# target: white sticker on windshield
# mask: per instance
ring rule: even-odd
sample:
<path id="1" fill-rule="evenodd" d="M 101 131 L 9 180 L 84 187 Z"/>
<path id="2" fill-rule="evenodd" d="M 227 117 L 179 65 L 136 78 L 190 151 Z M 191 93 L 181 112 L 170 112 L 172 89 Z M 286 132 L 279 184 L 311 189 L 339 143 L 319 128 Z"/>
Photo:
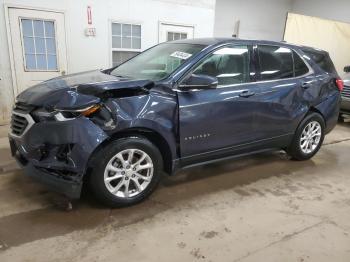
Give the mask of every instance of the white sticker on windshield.
<path id="1" fill-rule="evenodd" d="M 169 56 L 185 60 L 192 56 L 192 54 L 187 53 L 179 51 L 176 51 L 174 52 Z"/>

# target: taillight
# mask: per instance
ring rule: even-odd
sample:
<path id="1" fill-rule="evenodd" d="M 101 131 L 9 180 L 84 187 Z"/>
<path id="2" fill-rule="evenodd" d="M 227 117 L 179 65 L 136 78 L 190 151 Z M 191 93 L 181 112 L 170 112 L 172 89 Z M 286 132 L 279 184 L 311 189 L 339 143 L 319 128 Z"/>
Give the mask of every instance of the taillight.
<path id="1" fill-rule="evenodd" d="M 344 83 L 342 79 L 336 79 L 336 84 L 340 92 L 343 91 L 344 87 Z"/>

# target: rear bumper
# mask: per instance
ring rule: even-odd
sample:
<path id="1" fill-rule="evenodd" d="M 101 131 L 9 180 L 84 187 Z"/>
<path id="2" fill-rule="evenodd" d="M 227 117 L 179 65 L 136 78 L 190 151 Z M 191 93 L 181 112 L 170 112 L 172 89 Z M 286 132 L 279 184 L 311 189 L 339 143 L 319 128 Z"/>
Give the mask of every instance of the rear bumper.
<path id="1" fill-rule="evenodd" d="M 95 149 L 108 137 L 102 130 L 88 119 L 84 118 L 80 118 L 72 120 L 59 122 L 53 121 L 35 123 L 31 127 L 22 137 L 10 136 L 9 138 L 12 155 L 22 167 L 25 174 L 45 185 L 50 189 L 56 192 L 63 194 L 72 199 L 76 199 L 80 197 L 83 181 L 83 177 L 86 172 L 88 166 L 88 162 Z"/>

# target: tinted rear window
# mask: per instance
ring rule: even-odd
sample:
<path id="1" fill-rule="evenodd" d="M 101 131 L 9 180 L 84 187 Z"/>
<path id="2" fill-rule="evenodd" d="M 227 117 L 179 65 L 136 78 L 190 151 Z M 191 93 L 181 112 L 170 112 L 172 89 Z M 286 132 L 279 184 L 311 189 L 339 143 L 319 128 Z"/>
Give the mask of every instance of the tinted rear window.
<path id="1" fill-rule="evenodd" d="M 275 46 L 259 45 L 258 50 L 260 65 L 260 70 L 261 80 L 270 80 L 279 79 L 290 78 L 294 76 L 293 63 L 293 57 L 292 52 L 290 49 L 283 47 Z"/>
<path id="2" fill-rule="evenodd" d="M 307 55 L 320 66 L 321 69 L 329 73 L 337 73 L 333 63 L 328 54 L 329 53 L 306 50 L 303 50 L 306 55 Z"/>

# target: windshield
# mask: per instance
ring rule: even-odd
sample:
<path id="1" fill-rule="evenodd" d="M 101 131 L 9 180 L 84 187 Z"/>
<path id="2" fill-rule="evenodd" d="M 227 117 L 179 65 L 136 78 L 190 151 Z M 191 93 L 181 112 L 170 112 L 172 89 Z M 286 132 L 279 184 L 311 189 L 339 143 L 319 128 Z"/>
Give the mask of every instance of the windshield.
<path id="1" fill-rule="evenodd" d="M 205 47 L 202 45 L 175 43 L 164 43 L 156 46 L 142 53 L 122 64 L 111 72 L 111 75 L 130 78 L 141 79 L 145 79 L 155 81 L 163 79 L 167 77 L 189 58 L 201 51 Z"/>

